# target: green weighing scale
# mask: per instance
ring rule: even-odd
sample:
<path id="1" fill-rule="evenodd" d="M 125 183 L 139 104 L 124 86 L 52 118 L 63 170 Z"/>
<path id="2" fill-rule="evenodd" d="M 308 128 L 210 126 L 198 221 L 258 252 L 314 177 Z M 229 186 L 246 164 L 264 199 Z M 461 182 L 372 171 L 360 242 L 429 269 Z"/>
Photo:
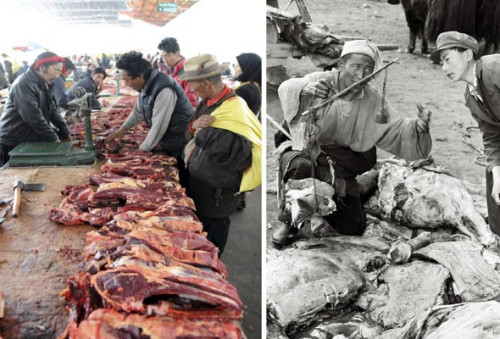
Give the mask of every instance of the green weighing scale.
<path id="1" fill-rule="evenodd" d="M 77 116 L 79 112 L 83 113 L 85 124 L 85 131 L 86 139 L 84 148 L 75 147 L 72 141 L 66 142 L 28 142 L 22 143 L 9 152 L 10 159 L 9 164 L 10 167 L 47 166 L 67 166 L 90 165 L 94 163 L 97 155 L 92 139 L 92 134 L 90 118 L 91 111 L 90 100 L 91 93 L 86 93 L 85 89 L 79 87 L 73 92 L 76 98 L 67 104 L 71 107 L 77 108 L 76 112 Z"/>

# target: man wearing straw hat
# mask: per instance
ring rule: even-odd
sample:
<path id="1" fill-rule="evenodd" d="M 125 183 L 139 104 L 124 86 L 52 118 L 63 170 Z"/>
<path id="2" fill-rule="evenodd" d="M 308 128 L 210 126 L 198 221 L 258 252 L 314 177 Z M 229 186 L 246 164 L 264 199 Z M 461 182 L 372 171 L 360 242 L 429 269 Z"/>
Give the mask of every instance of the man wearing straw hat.
<path id="1" fill-rule="evenodd" d="M 345 94 L 327 104 L 315 109 L 313 107 L 327 98 L 351 86 L 382 67 L 381 55 L 377 47 L 372 43 L 364 40 L 346 41 L 342 52 L 338 70 L 313 73 L 301 78 L 287 80 L 279 88 L 278 92 L 284 113 L 286 126 L 290 130 L 291 140 L 284 141 L 283 135 L 278 135 L 275 139 L 280 155 L 279 181 L 282 188 L 288 179 L 302 179 L 312 177 L 332 184 L 335 189 L 334 199 L 337 210 L 324 218 L 340 234 L 362 235 L 366 227 L 366 219 L 362 206 L 362 198 L 355 177 L 371 169 L 376 163 L 376 146 L 409 161 L 427 157 L 431 150 L 431 139 L 429 133 L 430 112 L 420 107 L 419 118 L 402 118 L 386 101 L 383 95 L 367 82 L 355 86 Z M 285 201 L 280 201 L 280 220 L 284 223 L 273 233 L 272 240 L 276 245 L 284 245 L 294 241 L 298 233 L 297 225 L 292 225 L 290 211 L 285 208 Z M 301 114 L 309 109 L 308 114 Z"/>
<path id="2" fill-rule="evenodd" d="M 184 152 L 189 175 L 187 193 L 195 202 L 198 216 L 203 225 L 208 237 L 220 250 L 219 255 L 223 252 L 229 231 L 230 221 L 229 216 L 236 211 L 239 201 L 238 194 L 256 188 L 261 183 L 261 124 L 242 98 L 238 97 L 231 89 L 222 82 L 221 74 L 227 69 L 228 65 L 218 63 L 214 55 L 204 54 L 186 61 L 181 79 L 189 82 L 191 88 L 202 100 L 197 107 L 189 123 L 186 137 L 189 141 Z"/>

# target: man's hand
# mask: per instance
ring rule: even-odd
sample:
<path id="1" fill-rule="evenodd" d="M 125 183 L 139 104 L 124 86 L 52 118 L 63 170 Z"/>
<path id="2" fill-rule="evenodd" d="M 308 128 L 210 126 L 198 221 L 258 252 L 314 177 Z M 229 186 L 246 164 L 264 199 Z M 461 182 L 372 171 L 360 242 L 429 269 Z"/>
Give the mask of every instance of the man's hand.
<path id="1" fill-rule="evenodd" d="M 309 83 L 302 89 L 301 94 L 315 97 L 324 99 L 328 97 L 328 94 L 333 86 L 330 82 L 324 79 L 315 82 L 311 82 Z"/>
<path id="2" fill-rule="evenodd" d="M 60 141 L 62 142 L 71 141 L 72 139 L 70 135 L 64 137 L 60 137 Z"/>
<path id="3" fill-rule="evenodd" d="M 215 120 L 215 119 L 213 116 L 209 115 L 203 115 L 200 117 L 193 123 L 192 128 L 195 130 L 199 130 L 206 127 L 210 126 Z"/>
<path id="4" fill-rule="evenodd" d="M 432 112 L 426 107 L 422 105 L 419 103 L 417 103 L 418 113 L 417 128 L 417 132 L 421 134 L 425 133 L 429 133 L 429 126 L 431 119 Z"/>
<path id="5" fill-rule="evenodd" d="M 125 132 L 125 130 L 124 128 L 120 128 L 117 132 L 110 134 L 107 138 L 106 136 L 105 142 L 107 143 L 115 139 L 120 142 Z"/>
<path id="6" fill-rule="evenodd" d="M 500 205 L 500 166 L 496 166 L 492 168 L 492 188 L 491 195 L 493 199 L 497 205 Z"/>

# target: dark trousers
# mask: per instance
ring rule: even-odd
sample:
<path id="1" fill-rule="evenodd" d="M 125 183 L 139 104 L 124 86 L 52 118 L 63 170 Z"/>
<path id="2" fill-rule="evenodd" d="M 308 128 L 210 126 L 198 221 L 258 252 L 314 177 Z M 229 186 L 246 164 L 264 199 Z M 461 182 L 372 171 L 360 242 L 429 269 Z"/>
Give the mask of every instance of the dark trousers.
<path id="1" fill-rule="evenodd" d="M 219 257 L 221 256 L 224 250 L 227 241 L 229 230 L 230 225 L 230 221 L 229 217 L 215 218 L 205 217 L 198 215 L 199 220 L 203 223 L 203 231 L 207 232 L 207 236 L 208 240 L 212 242 L 219 250 Z"/>
<path id="2" fill-rule="evenodd" d="M 486 195 L 487 199 L 488 217 L 489 226 L 492 232 L 500 236 L 500 207 L 496 204 L 491 195 L 493 180 L 491 172 L 486 169 Z"/>
<path id="3" fill-rule="evenodd" d="M 333 198 L 337 206 L 337 210 L 324 218 L 337 231 L 342 234 L 349 235 L 362 235 L 366 228 L 366 217 L 362 205 L 362 200 L 357 189 L 357 184 L 354 178 L 343 178 L 351 188 L 347 190 L 347 194 L 344 197 L 340 198 L 335 195 Z M 298 180 L 312 177 L 313 175 L 317 179 L 331 184 L 331 178 L 330 169 L 323 159 L 318 159 L 318 166 L 313 167 L 311 159 L 306 156 L 301 155 L 297 156 L 295 151 L 290 151 L 283 154 L 280 160 L 280 169 L 283 174 L 283 179 L 285 183 L 288 179 L 294 179 Z"/>

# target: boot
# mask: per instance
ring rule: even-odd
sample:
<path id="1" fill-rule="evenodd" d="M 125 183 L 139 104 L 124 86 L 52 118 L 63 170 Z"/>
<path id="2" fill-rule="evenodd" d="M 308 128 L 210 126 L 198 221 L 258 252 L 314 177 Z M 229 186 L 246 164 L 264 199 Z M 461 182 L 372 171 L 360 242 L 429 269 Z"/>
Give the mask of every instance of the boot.
<path id="1" fill-rule="evenodd" d="M 294 228 L 290 223 L 285 223 L 281 225 L 273 232 L 272 237 L 272 242 L 276 245 L 288 245 L 292 243 L 296 240 L 298 234 L 298 230 L 295 226 Z"/>

